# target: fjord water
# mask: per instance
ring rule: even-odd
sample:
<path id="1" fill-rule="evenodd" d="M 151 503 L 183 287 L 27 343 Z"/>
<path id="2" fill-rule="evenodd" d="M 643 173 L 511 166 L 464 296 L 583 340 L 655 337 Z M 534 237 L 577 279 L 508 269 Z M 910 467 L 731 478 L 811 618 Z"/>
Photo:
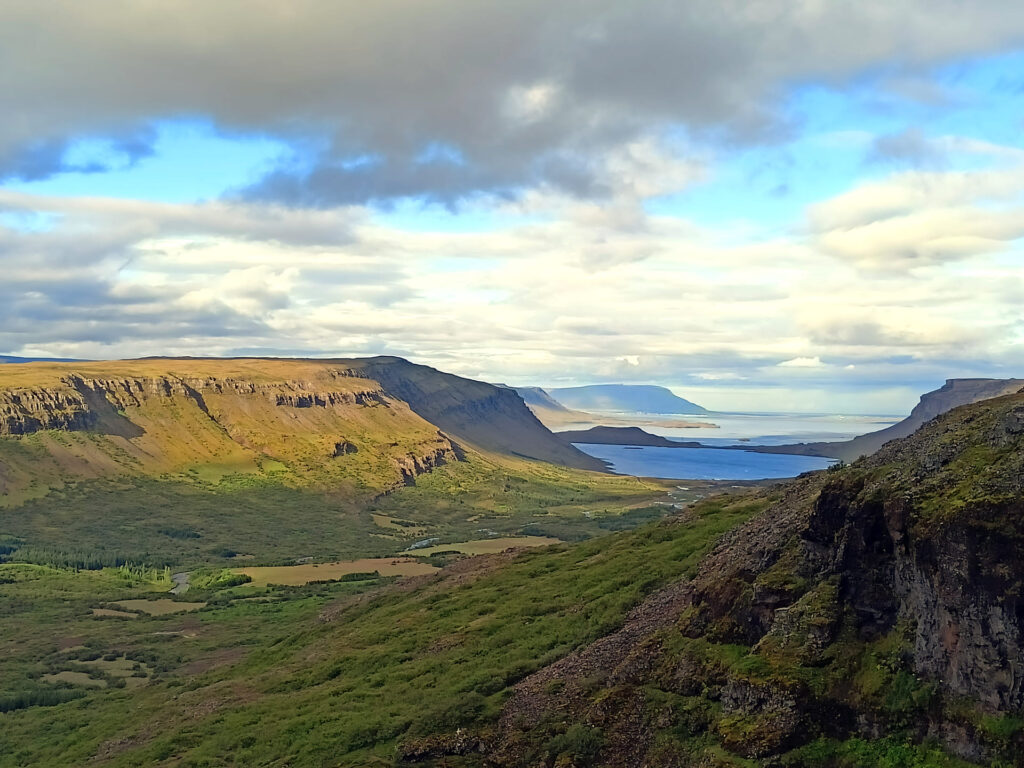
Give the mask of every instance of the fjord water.
<path id="1" fill-rule="evenodd" d="M 610 445 L 576 444 L 584 452 L 610 463 L 613 471 L 622 474 L 677 479 L 751 480 L 793 477 L 803 472 L 825 468 L 832 463 L 830 459 L 786 454 L 765 454 L 739 450 L 721 450 L 715 446 L 779 445 L 803 442 L 839 441 L 884 428 L 900 420 L 899 416 L 745 413 L 720 413 L 704 416 L 675 416 L 653 417 L 647 414 L 616 414 L 617 419 L 634 419 L 646 431 L 683 442 L 699 442 L 710 448 L 627 447 Z M 658 421 L 670 422 L 681 420 L 714 424 L 716 428 L 682 428 L 658 425 Z"/>
<path id="2" fill-rule="evenodd" d="M 689 448 L 635 447 L 614 445 L 576 444 L 584 452 L 610 463 L 612 471 L 621 474 L 673 479 L 737 480 L 771 479 L 793 477 L 803 472 L 825 468 L 833 462 L 829 459 L 781 454 L 762 454 L 749 451 L 714 448 Z"/>

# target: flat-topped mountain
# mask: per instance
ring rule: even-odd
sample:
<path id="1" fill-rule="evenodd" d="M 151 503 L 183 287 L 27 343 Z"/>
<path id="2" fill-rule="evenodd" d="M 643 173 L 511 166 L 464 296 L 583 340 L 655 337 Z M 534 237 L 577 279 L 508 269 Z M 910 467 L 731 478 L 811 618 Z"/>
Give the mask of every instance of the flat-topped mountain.
<path id="1" fill-rule="evenodd" d="M 624 411 L 654 414 L 705 414 L 710 412 L 704 408 L 676 395 L 665 387 L 649 385 L 603 384 L 574 387 L 548 389 L 547 393 L 559 403 L 569 408 L 584 411 Z"/>
<path id="2" fill-rule="evenodd" d="M 134 361 L 12 364 L 0 368 L 0 436 L 11 438 L 0 442 L 0 493 L 9 500 L 38 494 L 69 479 L 158 474 L 211 466 L 260 476 L 283 465 L 300 485 L 346 489 L 386 489 L 440 463 L 457 459 L 461 447 L 525 457 L 568 466 L 600 470 L 604 465 L 554 437 L 535 417 L 514 392 L 391 358 L 338 360 L 220 359 L 152 359 Z"/>

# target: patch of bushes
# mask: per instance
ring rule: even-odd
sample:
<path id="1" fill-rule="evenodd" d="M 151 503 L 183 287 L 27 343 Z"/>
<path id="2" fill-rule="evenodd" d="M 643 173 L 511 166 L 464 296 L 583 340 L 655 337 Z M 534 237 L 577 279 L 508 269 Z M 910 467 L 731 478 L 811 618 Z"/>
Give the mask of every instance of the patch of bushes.
<path id="1" fill-rule="evenodd" d="M 10 712 L 37 706 L 53 706 L 85 696 L 85 691 L 62 688 L 54 688 L 52 689 L 39 689 L 5 694 L 0 696 L 0 713 Z"/>

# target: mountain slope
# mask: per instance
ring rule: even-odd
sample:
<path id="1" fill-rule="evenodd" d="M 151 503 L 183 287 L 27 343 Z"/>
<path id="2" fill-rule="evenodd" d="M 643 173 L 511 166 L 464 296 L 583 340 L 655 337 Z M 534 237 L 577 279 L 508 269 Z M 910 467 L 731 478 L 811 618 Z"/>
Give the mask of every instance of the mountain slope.
<path id="1" fill-rule="evenodd" d="M 545 390 L 539 387 L 513 387 L 503 384 L 494 385 L 506 389 L 511 389 L 515 391 L 531 409 L 538 408 L 554 411 L 568 412 L 569 409 L 557 401 Z"/>
<path id="2" fill-rule="evenodd" d="M 515 391 L 445 373 L 393 357 L 378 357 L 349 362 L 348 372 L 377 381 L 391 394 L 407 402 L 414 412 L 446 432 L 481 449 L 545 461 L 565 466 L 600 471 L 605 469 L 603 463 L 560 441 L 534 415 Z"/>
<path id="3" fill-rule="evenodd" d="M 310 361 L 248 360 L 146 360 L 105 363 L 39 363 L 5 366 L 0 373 L 0 445 L 0 494 L 10 500 L 35 496 L 70 480 L 130 476 L 153 476 L 169 472 L 239 473 L 260 476 L 283 471 L 294 486 L 332 488 L 351 494 L 382 492 L 439 463 L 456 460 L 456 448 L 449 437 L 412 411 L 406 403 L 384 390 L 379 382 L 353 376 L 338 367 Z"/>
<path id="4" fill-rule="evenodd" d="M 550 395 L 563 405 L 571 409 L 586 411 L 626 411 L 657 414 L 704 414 L 709 412 L 702 407 L 677 396 L 666 388 L 658 386 L 642 385 L 606 384 L 565 388 L 556 388 L 547 390 Z"/>
<path id="5" fill-rule="evenodd" d="M 515 393 L 395 360 L 149 359 L 132 361 L 6 365 L 0 370 L 0 556 L 12 541 L 21 560 L 95 567 L 129 562 L 183 565 L 225 561 L 238 552 L 265 561 L 302 557 L 319 559 L 392 554 L 421 538 L 457 541 L 501 534 L 580 539 L 603 532 L 601 516 L 649 497 L 652 488 L 565 466 L 574 464 L 603 470 L 603 464 L 562 443 L 536 420 Z M 422 493 L 398 493 L 428 479 Z M 580 520 L 583 510 L 598 515 Z"/>
<path id="6" fill-rule="evenodd" d="M 456 459 L 458 440 L 482 449 L 599 470 L 603 465 L 560 441 L 541 425 L 514 393 L 391 358 L 340 361 L 163 359 L 101 363 L 41 363 L 5 366 L 0 375 L 0 436 L 15 437 L 1 443 L 0 495 L 37 494 L 49 483 L 77 477 L 103 477 L 183 471 L 191 467 L 223 467 L 225 471 L 266 474 L 268 461 L 283 463 L 299 485 L 380 492 L 437 463 Z"/>
<path id="7" fill-rule="evenodd" d="M 691 581 L 682 580 L 655 594 L 633 612 L 621 629 L 524 680 L 506 706 L 487 753 L 497 765 L 521 765 L 552 751 L 588 749 L 588 765 L 738 765 L 741 757 L 759 765 L 954 765 L 928 749 L 899 746 L 928 736 L 959 757 L 984 763 L 1004 758 L 1019 766 L 1024 729 L 1014 717 L 1024 704 L 1024 396 L 1014 394 L 957 408 L 852 466 L 799 479 L 785 486 L 764 512 L 725 536 Z"/>

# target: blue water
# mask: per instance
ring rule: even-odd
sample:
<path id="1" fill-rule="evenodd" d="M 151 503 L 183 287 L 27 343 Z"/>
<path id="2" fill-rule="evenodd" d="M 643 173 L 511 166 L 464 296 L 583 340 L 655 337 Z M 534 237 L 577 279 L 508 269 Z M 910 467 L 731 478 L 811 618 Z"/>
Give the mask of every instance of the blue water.
<path id="1" fill-rule="evenodd" d="M 581 443 L 575 445 L 585 453 L 611 463 L 612 471 L 622 474 L 671 479 L 748 480 L 793 477 L 803 472 L 827 468 L 833 461 L 829 459 L 781 454 L 764 454 L 741 450 L 701 448 L 629 447 L 625 446 Z"/>

